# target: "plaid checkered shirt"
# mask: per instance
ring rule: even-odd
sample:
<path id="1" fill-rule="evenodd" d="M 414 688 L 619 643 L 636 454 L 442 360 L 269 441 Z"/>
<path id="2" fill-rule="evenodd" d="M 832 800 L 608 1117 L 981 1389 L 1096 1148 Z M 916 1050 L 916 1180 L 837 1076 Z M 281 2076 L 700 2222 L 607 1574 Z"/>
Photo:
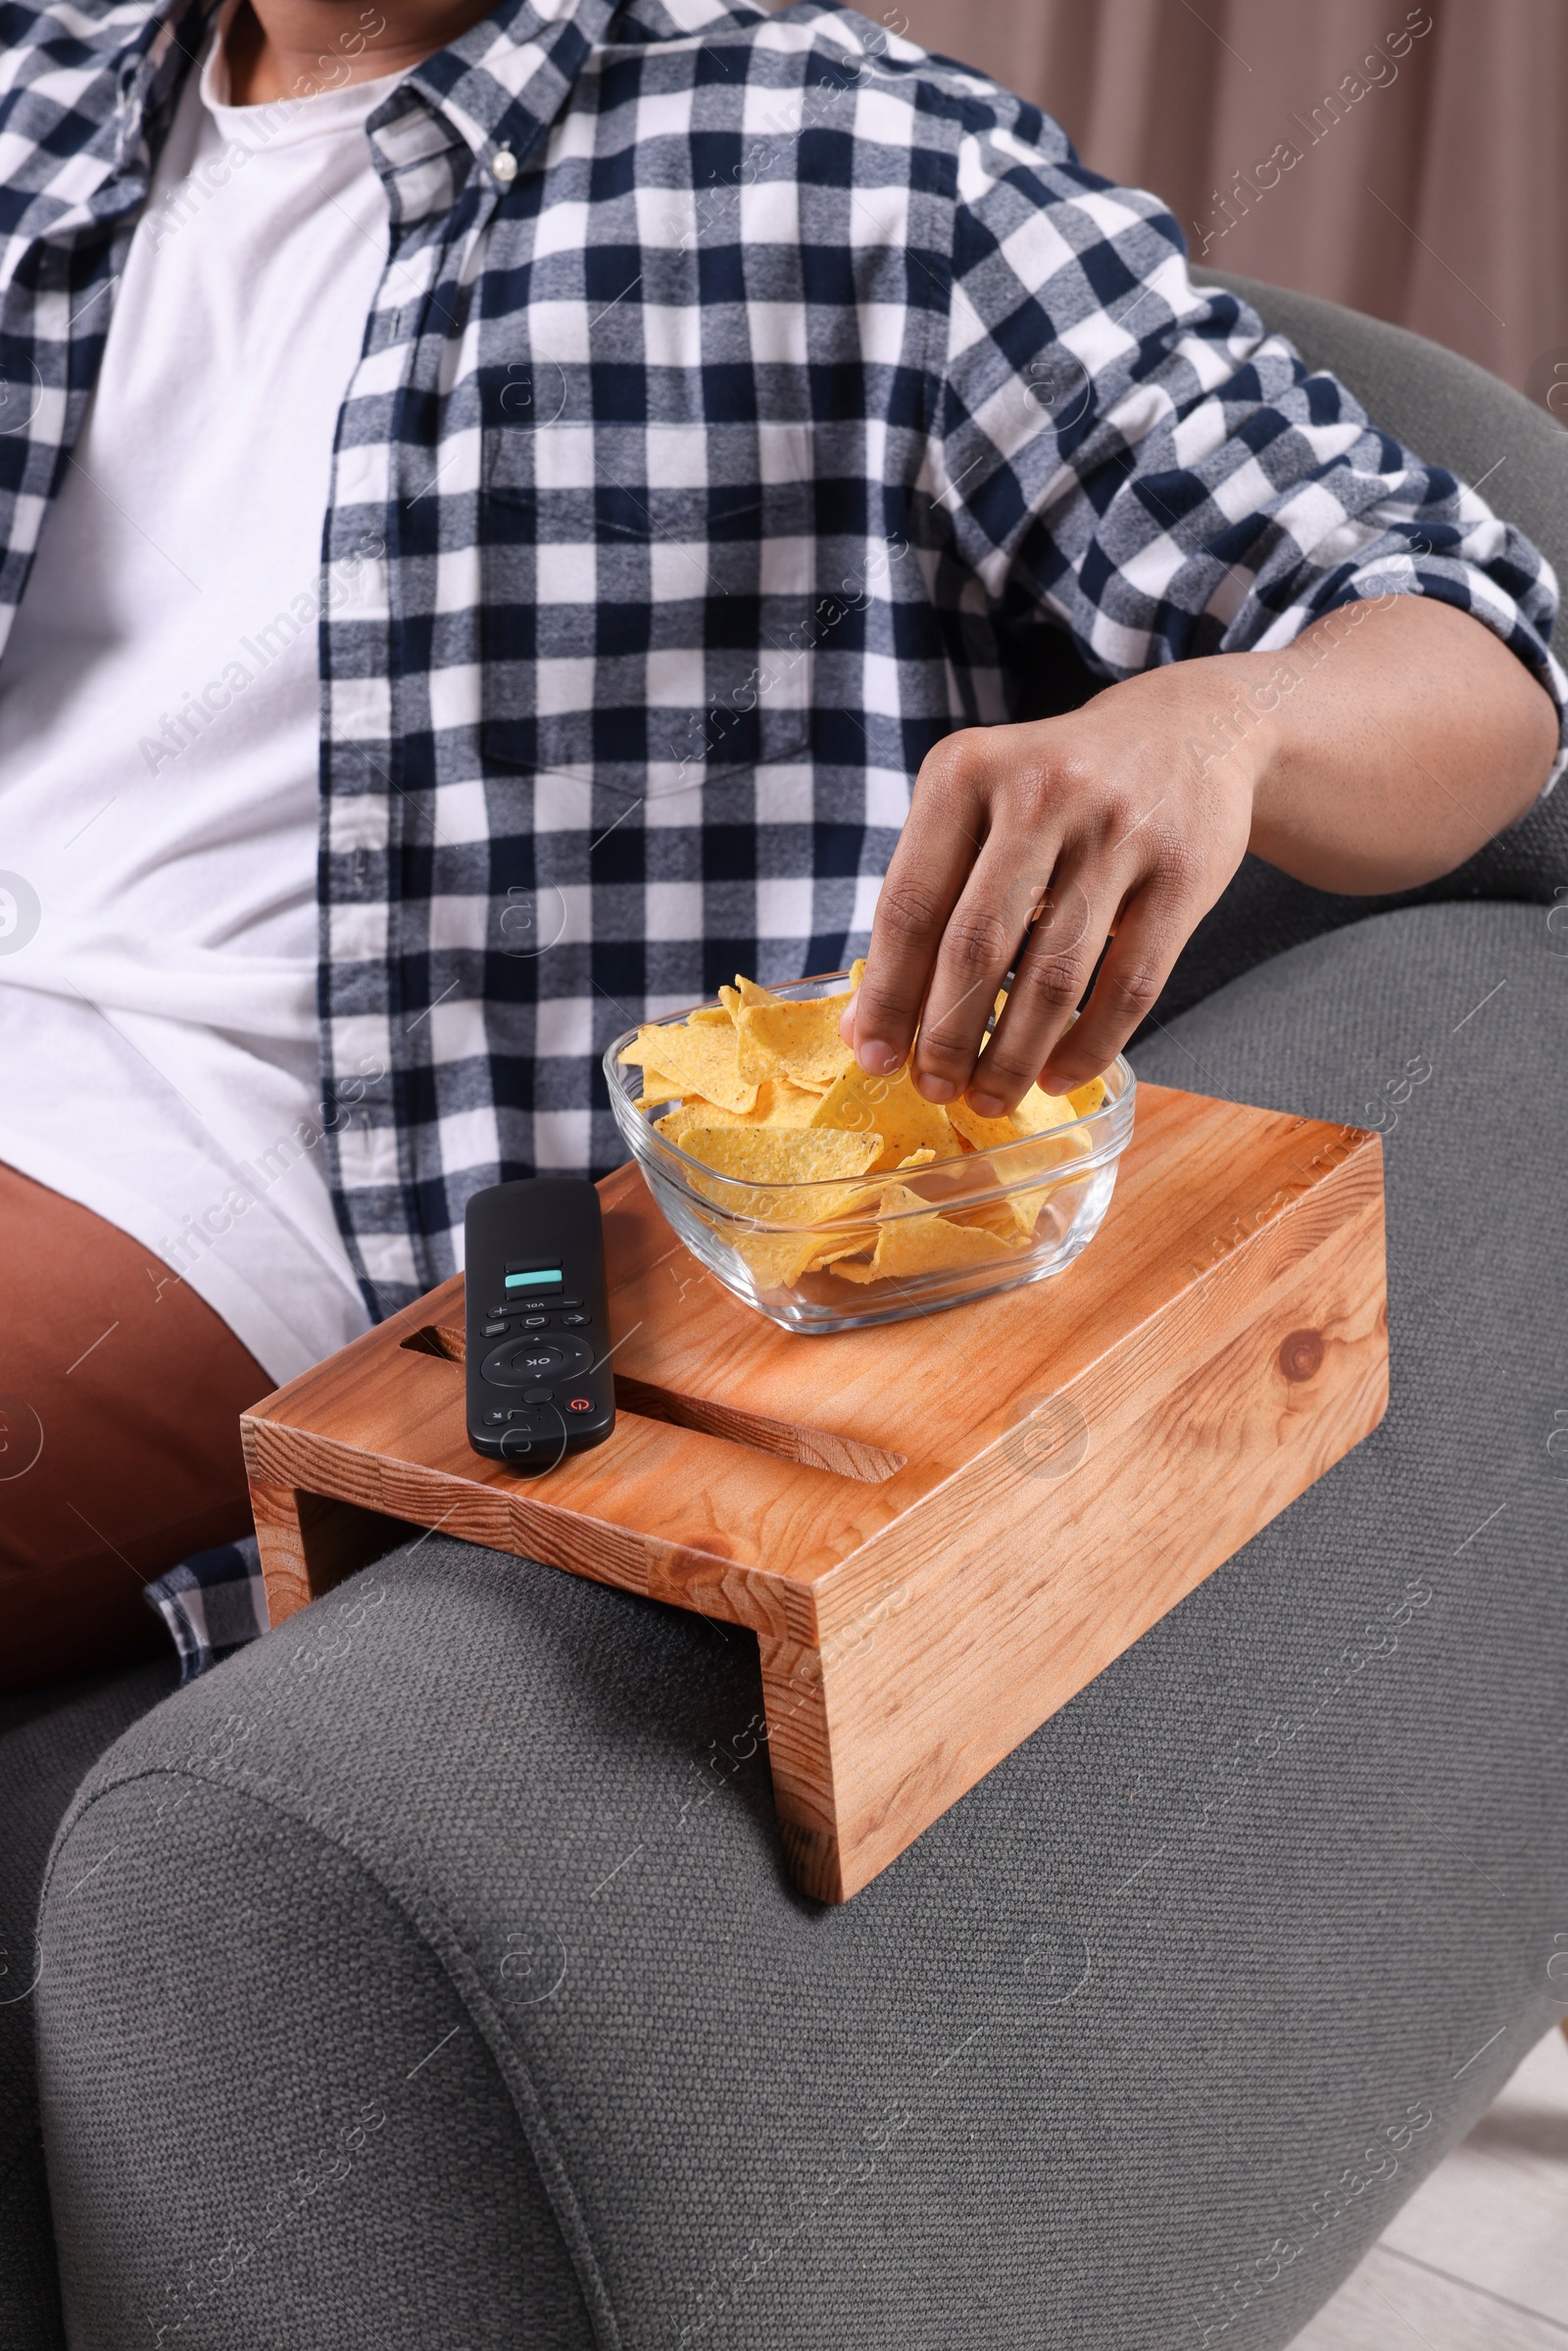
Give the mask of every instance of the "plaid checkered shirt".
<path id="1" fill-rule="evenodd" d="M 621 1029 L 695 1001 L 739 969 L 774 981 L 839 965 L 866 944 L 872 909 L 924 753 L 954 726 L 1006 721 L 1051 631 L 1064 631 L 1106 679 L 1190 656 L 1285 646 L 1326 610 L 1397 589 L 1475 612 L 1565 700 L 1547 650 L 1556 587 L 1539 554 L 1463 484 L 1400 447 L 1231 296 L 1193 288 L 1177 223 L 1153 197 L 1105 184 L 1040 112 L 858 15 L 809 3 L 772 17 L 741 0 L 504 0 L 490 17 L 411 73 L 369 118 L 367 138 L 390 204 L 389 254 L 338 421 L 319 584 L 321 1090 L 336 1210 L 373 1312 L 384 1315 L 450 1272 L 469 1193 L 539 1167 L 603 1171 L 622 1158 L 597 1059 Z M 0 74 L 0 604 L 7 627 L 91 393 L 130 236 L 177 233 L 178 220 L 147 208 L 149 173 L 211 17 L 210 0 L 11 6 Z"/>

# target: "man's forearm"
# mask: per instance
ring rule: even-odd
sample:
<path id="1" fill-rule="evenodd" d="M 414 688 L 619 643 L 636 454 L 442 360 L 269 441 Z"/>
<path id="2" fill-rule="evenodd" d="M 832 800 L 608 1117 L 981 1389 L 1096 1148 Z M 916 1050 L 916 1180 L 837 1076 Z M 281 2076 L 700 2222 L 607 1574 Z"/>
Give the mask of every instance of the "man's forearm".
<path id="1" fill-rule="evenodd" d="M 1415 886 L 1451 870 L 1531 807 L 1546 776 L 1557 743 L 1557 718 L 1547 692 L 1500 639 L 1464 612 L 1430 599 L 1404 595 L 1349 606 L 1327 615 L 1282 653 L 1220 657 L 1235 676 L 1234 711 L 1217 710 L 1209 724 L 1212 757 L 1255 765 L 1250 849 L 1258 857 L 1316 888 L 1351 894 L 1392 892 Z"/>

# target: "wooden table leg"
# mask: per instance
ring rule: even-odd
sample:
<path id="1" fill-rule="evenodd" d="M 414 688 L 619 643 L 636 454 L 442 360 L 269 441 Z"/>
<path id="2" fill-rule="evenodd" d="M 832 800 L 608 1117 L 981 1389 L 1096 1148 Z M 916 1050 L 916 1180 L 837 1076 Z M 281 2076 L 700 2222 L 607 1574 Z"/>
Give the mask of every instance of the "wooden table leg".
<path id="1" fill-rule="evenodd" d="M 252 1476 L 250 1490 L 270 1626 L 275 1627 L 328 1590 L 423 1530 L 354 1503 L 306 1493 Z"/>
<path id="2" fill-rule="evenodd" d="M 758 1635 L 775 1807 L 790 1875 L 801 1890 L 819 1900 L 836 1903 L 844 1900 L 827 1722 L 826 1680 L 820 1651 L 789 1640 Z"/>

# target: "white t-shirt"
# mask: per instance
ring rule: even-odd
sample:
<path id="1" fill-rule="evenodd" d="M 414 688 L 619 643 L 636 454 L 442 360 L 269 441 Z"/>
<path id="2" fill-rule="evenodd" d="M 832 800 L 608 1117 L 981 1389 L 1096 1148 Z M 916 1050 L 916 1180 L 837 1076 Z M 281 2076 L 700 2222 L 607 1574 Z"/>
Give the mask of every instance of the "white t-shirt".
<path id="1" fill-rule="evenodd" d="M 100 379 L 0 663 L 0 867 L 19 873 L 37 898 L 10 914 L 0 961 L 0 1157 L 129 1233 L 190 1283 L 276 1380 L 289 1378 L 354 1337 L 368 1321 L 332 1215 L 322 1161 L 317 1071 L 318 617 L 322 528 L 335 423 L 387 251 L 387 207 L 362 126 L 397 76 L 258 108 L 230 107 L 220 37 L 186 85 L 116 297 Z"/>

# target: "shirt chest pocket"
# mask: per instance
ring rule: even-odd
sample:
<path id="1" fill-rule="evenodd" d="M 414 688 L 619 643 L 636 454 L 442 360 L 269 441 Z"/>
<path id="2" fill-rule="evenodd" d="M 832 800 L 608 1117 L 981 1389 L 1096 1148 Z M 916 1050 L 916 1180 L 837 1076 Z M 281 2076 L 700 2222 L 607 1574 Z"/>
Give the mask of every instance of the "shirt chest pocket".
<path id="1" fill-rule="evenodd" d="M 482 514 L 484 709 L 481 748 L 488 763 L 518 772 L 553 770 L 632 797 L 652 798 L 807 756 L 810 741 L 815 551 L 812 451 L 809 427 L 790 424 L 621 426 L 502 417 L 485 430 Z"/>

